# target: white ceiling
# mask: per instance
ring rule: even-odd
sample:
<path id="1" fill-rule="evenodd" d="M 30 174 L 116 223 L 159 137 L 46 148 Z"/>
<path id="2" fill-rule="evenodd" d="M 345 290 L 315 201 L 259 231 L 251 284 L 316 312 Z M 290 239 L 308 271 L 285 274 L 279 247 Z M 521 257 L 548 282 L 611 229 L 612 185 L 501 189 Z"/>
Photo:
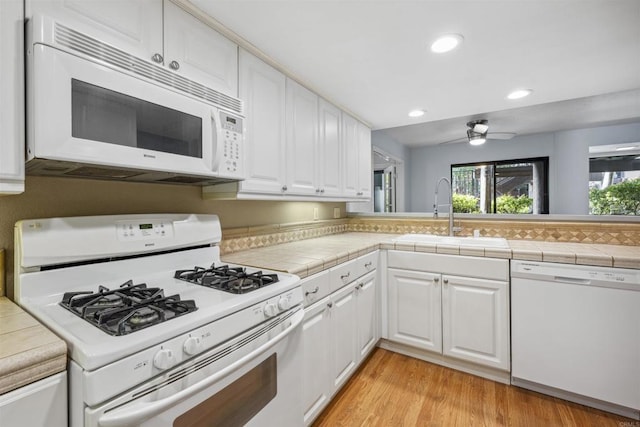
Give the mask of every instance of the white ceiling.
<path id="1" fill-rule="evenodd" d="M 537 1 L 515 0 L 444 0 L 190 0 L 193 4 L 259 49 L 304 83 L 367 122 L 375 129 L 385 129 L 400 142 L 409 145 L 436 144 L 463 136 L 468 118 L 489 118 L 491 131 L 527 133 L 623 122 L 640 121 L 640 83 L 640 0 L 553 0 Z M 463 46 L 452 52 L 436 56 L 428 50 L 437 35 L 456 32 L 464 36 Z M 515 101 L 506 100 L 506 95 L 515 88 L 529 88 L 535 90 L 529 97 Z M 406 113 L 415 108 L 426 109 L 426 114 L 419 118 L 409 118 Z M 574 99 L 573 103 L 549 104 Z"/>

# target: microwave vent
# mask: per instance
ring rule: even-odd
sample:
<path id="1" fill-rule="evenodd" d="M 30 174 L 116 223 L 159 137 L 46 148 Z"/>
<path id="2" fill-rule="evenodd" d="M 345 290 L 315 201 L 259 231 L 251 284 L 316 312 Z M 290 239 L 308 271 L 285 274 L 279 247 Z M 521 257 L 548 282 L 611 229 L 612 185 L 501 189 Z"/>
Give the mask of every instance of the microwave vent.
<path id="1" fill-rule="evenodd" d="M 242 101 L 222 93 L 170 71 L 160 66 L 155 65 L 68 27 L 56 21 L 55 28 L 55 40 L 57 44 L 105 63 L 174 88 L 219 106 L 243 115 L 243 108 Z"/>

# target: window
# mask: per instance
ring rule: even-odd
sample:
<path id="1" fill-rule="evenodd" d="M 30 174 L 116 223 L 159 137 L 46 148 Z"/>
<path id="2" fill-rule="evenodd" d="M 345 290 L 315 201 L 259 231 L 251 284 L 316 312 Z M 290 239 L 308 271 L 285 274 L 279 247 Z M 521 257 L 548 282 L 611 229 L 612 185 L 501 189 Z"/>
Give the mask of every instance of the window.
<path id="1" fill-rule="evenodd" d="M 640 155 L 633 155 L 615 156 L 592 158 L 589 161 L 589 213 L 596 215 L 640 215 Z"/>
<path id="2" fill-rule="evenodd" d="M 534 213 L 539 214 L 549 213 L 548 190 L 548 157 L 542 158 L 522 159 L 455 165 L 451 166 L 454 207 L 454 212 L 481 213 L 528 214 Z"/>

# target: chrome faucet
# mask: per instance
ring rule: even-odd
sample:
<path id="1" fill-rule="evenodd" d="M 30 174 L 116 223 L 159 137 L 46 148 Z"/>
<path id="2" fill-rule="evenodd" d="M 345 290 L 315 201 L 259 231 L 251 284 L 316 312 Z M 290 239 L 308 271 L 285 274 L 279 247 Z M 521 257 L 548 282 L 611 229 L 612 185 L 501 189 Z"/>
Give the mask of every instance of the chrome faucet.
<path id="1" fill-rule="evenodd" d="M 438 190 L 441 182 L 444 181 L 449 185 L 450 194 L 449 195 L 449 236 L 454 236 L 454 231 L 458 231 L 454 229 L 453 199 L 452 188 L 451 181 L 446 177 L 441 177 L 436 184 L 434 206 L 434 210 L 433 217 L 437 219 L 438 217 Z"/>

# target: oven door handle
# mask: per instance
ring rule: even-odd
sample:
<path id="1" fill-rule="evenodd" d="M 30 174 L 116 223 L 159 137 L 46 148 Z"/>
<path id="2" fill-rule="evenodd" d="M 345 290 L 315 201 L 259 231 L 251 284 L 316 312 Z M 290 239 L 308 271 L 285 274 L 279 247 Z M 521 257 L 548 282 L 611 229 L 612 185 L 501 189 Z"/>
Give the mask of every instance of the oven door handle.
<path id="1" fill-rule="evenodd" d="M 157 401 L 149 402 L 142 402 L 110 411 L 100 416 L 98 424 L 104 427 L 118 427 L 136 425 L 149 418 L 182 401 L 192 396 L 215 383 L 232 372 L 238 369 L 260 354 L 265 352 L 278 343 L 297 327 L 301 324 L 304 316 L 304 310 L 299 310 L 291 317 L 291 323 L 288 327 L 273 338 L 255 350 L 213 375 L 197 383 L 192 386 L 166 398 Z"/>

